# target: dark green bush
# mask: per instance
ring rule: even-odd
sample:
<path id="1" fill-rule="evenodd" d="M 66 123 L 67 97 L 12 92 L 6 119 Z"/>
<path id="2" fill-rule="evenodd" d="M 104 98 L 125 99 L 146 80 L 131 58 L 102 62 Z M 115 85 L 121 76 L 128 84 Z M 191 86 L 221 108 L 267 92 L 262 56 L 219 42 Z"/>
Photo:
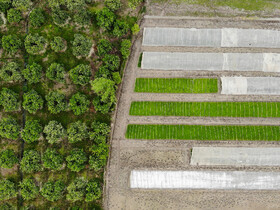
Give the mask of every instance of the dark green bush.
<path id="1" fill-rule="evenodd" d="M 43 186 L 41 190 L 41 195 L 46 199 L 53 202 L 58 200 L 62 198 L 63 197 L 63 193 L 65 188 L 65 184 L 61 181 L 47 181 Z"/>
<path id="2" fill-rule="evenodd" d="M 43 155 L 43 159 L 42 157 L 43 162 L 43 166 L 48 169 L 57 170 L 61 169 L 63 165 L 63 156 L 56 151 L 56 150 L 48 148 Z"/>
<path id="3" fill-rule="evenodd" d="M 53 41 L 50 43 L 51 49 L 55 51 L 55 52 L 59 52 L 65 49 L 66 47 L 65 43 L 66 41 L 62 38 L 58 36 L 54 37 Z"/>
<path id="4" fill-rule="evenodd" d="M 9 117 L 7 118 L 2 118 L 0 122 L 0 135 L 3 139 L 4 138 L 15 140 L 18 139 L 20 132 L 20 127 L 15 119 Z"/>
<path id="5" fill-rule="evenodd" d="M 119 69 L 120 63 L 120 58 L 116 55 L 107 54 L 107 56 L 106 54 L 102 60 L 104 62 L 104 66 L 105 65 L 112 71 L 117 71 Z"/>
<path id="6" fill-rule="evenodd" d="M 84 198 L 86 193 L 87 181 L 83 178 L 76 178 L 67 188 L 68 194 L 67 192 L 66 199 L 73 202 L 78 201 L 82 201 Z"/>
<path id="7" fill-rule="evenodd" d="M 45 50 L 47 43 L 46 39 L 38 34 L 33 34 L 35 35 L 29 34 L 25 39 L 25 47 L 26 51 L 30 54 L 36 55 L 37 54 L 43 53 Z"/>
<path id="8" fill-rule="evenodd" d="M 34 199 L 38 196 L 39 192 L 39 187 L 37 186 L 36 185 L 34 180 L 32 179 L 24 179 L 21 183 L 20 181 L 19 187 L 20 185 L 20 193 L 24 200 L 29 200 Z"/>
<path id="9" fill-rule="evenodd" d="M 24 77 L 27 81 L 30 84 L 37 83 L 41 80 L 42 74 L 42 66 L 36 63 L 32 63 L 31 65 L 27 65 L 26 69 L 23 70 L 22 73 Z"/>
<path id="10" fill-rule="evenodd" d="M 95 76 L 95 78 L 99 78 L 101 77 L 109 79 L 111 77 L 112 73 L 108 66 L 103 64 L 99 67 L 99 68 Z"/>
<path id="11" fill-rule="evenodd" d="M 78 172 L 85 168 L 85 166 L 87 159 L 85 152 L 84 153 L 83 149 L 76 149 L 78 148 L 71 150 L 69 155 L 66 157 L 67 165 L 67 166 L 71 171 Z"/>
<path id="12" fill-rule="evenodd" d="M 22 105 L 24 109 L 28 111 L 28 112 L 33 114 L 37 112 L 37 110 L 42 109 L 43 107 L 43 100 L 41 96 L 34 90 L 32 90 L 24 94 L 23 97 L 23 103 Z"/>
<path id="13" fill-rule="evenodd" d="M 17 196 L 18 193 L 16 187 L 15 183 L 12 182 L 8 180 L 4 179 L 3 179 L 1 180 L 0 181 L 0 199 L 1 201 L 6 200 L 8 200 Z"/>
<path id="14" fill-rule="evenodd" d="M 21 159 L 20 166 L 21 170 L 26 173 L 31 173 L 40 171 L 42 169 L 41 164 L 41 157 L 39 152 L 34 150 L 26 150 L 28 151 L 24 151 L 23 158 Z"/>
<path id="15" fill-rule="evenodd" d="M 18 163 L 18 159 L 13 150 L 9 149 L 5 149 L 7 150 L 2 150 L 0 153 L 0 167 L 5 168 L 12 168 Z"/>
<path id="16" fill-rule="evenodd" d="M 58 82 L 64 83 L 65 81 L 65 73 L 66 73 L 63 65 L 61 64 L 56 63 L 52 63 L 48 69 L 47 69 L 46 73 L 46 77 L 50 79 L 51 80 Z"/>
<path id="17" fill-rule="evenodd" d="M 60 123 L 56 121 L 50 121 L 45 127 L 43 132 L 46 134 L 46 138 L 50 144 L 57 143 L 61 141 L 62 139 L 66 137 L 66 131 Z"/>
<path id="18" fill-rule="evenodd" d="M 67 103 L 65 94 L 61 93 L 57 91 L 52 91 L 45 97 L 47 101 L 48 110 L 53 114 L 56 114 L 66 110 L 67 108 Z"/>
<path id="19" fill-rule="evenodd" d="M 11 54 L 15 54 L 21 47 L 22 46 L 22 42 L 20 38 L 17 37 L 17 35 L 13 34 L 9 35 L 7 35 L 2 37 L 2 46 L 4 50 Z"/>
<path id="20" fill-rule="evenodd" d="M 86 202 L 90 202 L 95 201 L 101 198 L 102 192 L 102 190 L 99 182 L 95 180 L 92 180 L 88 182 L 86 188 L 86 196 L 85 200 Z"/>
<path id="21" fill-rule="evenodd" d="M 128 24 L 124 21 L 120 20 L 116 20 L 116 22 L 114 24 L 113 35 L 117 37 L 121 37 L 127 34 L 129 30 L 130 29 Z"/>
<path id="22" fill-rule="evenodd" d="M 87 10 L 83 9 L 81 10 L 79 10 L 76 14 L 75 12 L 74 18 L 74 22 L 79 25 L 85 26 L 86 25 L 90 25 L 91 23 L 91 18 L 90 14 Z"/>
<path id="23" fill-rule="evenodd" d="M 115 14 L 107 8 L 105 8 L 97 12 L 96 21 L 97 19 L 97 25 L 106 30 L 111 31 L 116 18 Z"/>
<path id="24" fill-rule="evenodd" d="M 107 159 L 109 152 L 109 146 L 105 143 L 99 143 L 101 144 L 93 145 L 91 151 L 92 151 L 92 155 L 90 156 L 89 161 L 90 168 L 95 169 L 93 170 L 98 171 L 102 169 L 106 164 Z"/>
<path id="25" fill-rule="evenodd" d="M 27 122 L 26 120 L 25 126 L 21 133 L 22 139 L 27 143 L 32 143 L 38 141 L 43 130 L 43 128 L 41 124 L 40 124 L 38 120 L 28 120 Z"/>
<path id="26" fill-rule="evenodd" d="M 20 10 L 25 11 L 30 9 L 32 5 L 32 1 L 30 0 L 13 0 L 12 3 L 14 7 Z"/>
<path id="27" fill-rule="evenodd" d="M 85 123 L 80 122 L 82 121 L 77 121 L 75 122 L 70 124 L 67 130 L 68 138 L 68 139 L 70 143 L 74 143 L 85 140 L 88 138 L 88 129 Z"/>
<path id="28" fill-rule="evenodd" d="M 58 9 L 54 9 L 56 10 L 53 10 L 52 15 L 53 20 L 55 24 L 59 25 L 63 25 L 66 24 L 66 23 L 69 18 L 69 16 L 67 12 L 63 10 Z"/>
<path id="29" fill-rule="evenodd" d="M 22 20 L 22 16 L 20 11 L 13 8 L 12 8 L 8 10 L 7 15 L 7 19 L 9 23 L 18 23 Z"/>
<path id="30" fill-rule="evenodd" d="M 94 142 L 98 144 L 101 143 L 106 143 L 106 141 L 110 132 L 110 125 L 109 127 L 106 123 L 96 122 L 98 121 L 94 122 L 93 122 L 91 126 L 91 132 L 89 134 L 90 139 L 94 141 Z"/>
<path id="31" fill-rule="evenodd" d="M 122 55 L 124 59 L 127 59 L 129 57 L 130 53 L 131 41 L 129 40 L 123 40 L 121 43 L 121 48 L 120 50 Z"/>
<path id="32" fill-rule="evenodd" d="M 90 102 L 87 98 L 86 95 L 79 93 L 77 93 L 73 95 L 70 100 L 69 103 L 71 109 L 75 115 L 80 115 L 88 111 Z"/>
<path id="33" fill-rule="evenodd" d="M 87 38 L 80 34 L 75 34 L 74 37 L 74 41 L 72 42 L 73 48 L 72 46 L 73 55 L 77 57 L 86 57 L 88 56 L 92 46 L 92 41 L 88 38 Z"/>
<path id="34" fill-rule="evenodd" d="M 100 39 L 102 40 L 99 40 L 97 48 L 98 52 L 99 57 L 100 56 L 104 56 L 110 52 L 111 52 L 113 48 L 111 42 L 109 40 L 105 39 Z"/>
<path id="35" fill-rule="evenodd" d="M 11 7 L 12 1 L 13 0 L 1 0 L 0 3 L 0 11 L 4 13 Z"/>
<path id="36" fill-rule="evenodd" d="M 39 27 L 43 25 L 45 21 L 45 17 L 42 9 L 36 8 L 32 10 L 29 16 L 29 21 L 31 26 L 34 27 Z"/>
<path id="37" fill-rule="evenodd" d="M 74 84 L 81 85 L 85 85 L 89 83 L 91 75 L 91 70 L 89 65 L 88 65 L 81 64 L 70 70 L 69 75 L 70 73 L 70 78 L 73 82 Z"/>
<path id="38" fill-rule="evenodd" d="M 6 63 L 1 69 L 0 74 L 1 79 L 5 81 L 18 81 L 22 80 L 22 76 L 20 70 L 20 66 L 15 62 L 8 62 L 10 63 Z"/>
<path id="39" fill-rule="evenodd" d="M 20 95 L 11 90 L 6 88 L 3 88 L 0 93 L 0 105 L 2 105 L 4 109 L 5 112 L 10 112 L 19 110 L 19 106 L 20 104 L 18 100 L 19 96 Z"/>

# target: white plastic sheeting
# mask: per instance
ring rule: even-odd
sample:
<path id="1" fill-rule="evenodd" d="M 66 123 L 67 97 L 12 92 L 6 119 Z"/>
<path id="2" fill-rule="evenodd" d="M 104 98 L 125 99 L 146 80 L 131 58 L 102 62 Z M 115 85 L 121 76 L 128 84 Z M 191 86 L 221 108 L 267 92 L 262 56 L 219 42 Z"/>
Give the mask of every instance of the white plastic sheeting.
<path id="1" fill-rule="evenodd" d="M 219 71 L 253 71 L 276 72 L 280 72 L 280 55 L 273 53 L 188 53 L 190 52 L 184 53 L 156 52 L 144 52 L 142 62 L 142 69 L 167 70 L 196 70 Z"/>
<path id="2" fill-rule="evenodd" d="M 275 30 L 255 29 L 244 29 L 232 28 L 212 29 L 180 28 L 144 28 L 143 46 L 179 46 L 202 47 L 240 47 L 273 48 L 280 48 L 280 31 Z"/>
<path id="3" fill-rule="evenodd" d="M 215 189 L 228 190 L 233 189 L 256 190 L 280 190 L 280 172 L 256 172 L 234 171 L 160 171 L 138 170 L 132 170 L 130 176 L 130 188 L 147 189 Z"/>
<path id="4" fill-rule="evenodd" d="M 222 87 L 222 89 L 221 94 L 238 95 L 269 95 L 280 95 L 280 77 L 221 77 Z"/>
<path id="5" fill-rule="evenodd" d="M 207 165 L 219 166 L 223 165 L 236 166 L 280 166 L 280 148 L 269 148 L 235 147 L 193 147 L 192 152 L 191 161 L 191 165 Z"/>

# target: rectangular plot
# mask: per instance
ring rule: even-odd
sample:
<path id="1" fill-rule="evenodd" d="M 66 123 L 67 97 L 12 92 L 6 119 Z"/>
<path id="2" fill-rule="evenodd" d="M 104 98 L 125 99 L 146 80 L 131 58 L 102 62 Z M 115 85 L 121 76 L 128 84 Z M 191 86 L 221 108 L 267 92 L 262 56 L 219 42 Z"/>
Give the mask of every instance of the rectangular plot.
<path id="1" fill-rule="evenodd" d="M 280 77 L 223 77 L 221 78 L 222 84 L 222 89 L 221 93 L 224 94 L 233 94 L 250 95 L 248 94 L 255 95 L 280 95 Z M 255 110 L 259 112 L 261 110 Z"/>
<path id="2" fill-rule="evenodd" d="M 192 150 L 191 165 L 206 165 L 219 166 L 223 165 L 244 166 L 249 166 L 253 165 L 258 166 L 280 166 L 280 148 L 255 148 L 233 147 L 194 147 Z"/>
<path id="3" fill-rule="evenodd" d="M 235 171 L 172 171 L 140 170 L 132 170 L 130 176 L 130 188 L 137 189 L 209 189 L 232 190 L 280 190 L 280 172 L 257 172 Z"/>

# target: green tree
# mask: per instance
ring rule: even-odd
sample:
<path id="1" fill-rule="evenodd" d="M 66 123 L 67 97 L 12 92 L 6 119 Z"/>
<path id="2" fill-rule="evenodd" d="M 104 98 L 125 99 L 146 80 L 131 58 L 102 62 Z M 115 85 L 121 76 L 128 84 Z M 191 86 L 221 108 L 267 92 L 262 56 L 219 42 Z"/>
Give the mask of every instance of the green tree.
<path id="1" fill-rule="evenodd" d="M 139 33 L 140 29 L 139 25 L 138 24 L 134 24 L 132 28 L 131 29 L 133 35 L 135 35 Z"/>
<path id="2" fill-rule="evenodd" d="M 20 10 L 25 11 L 30 9 L 32 5 L 32 1 L 30 0 L 13 0 L 12 3 L 14 7 Z"/>
<path id="3" fill-rule="evenodd" d="M 70 100 L 69 103 L 71 109 L 75 115 L 80 115 L 88 111 L 90 102 L 87 98 L 86 95 L 79 93 L 77 93 L 73 95 Z"/>
<path id="4" fill-rule="evenodd" d="M 46 199 L 53 202 L 58 200 L 62 198 L 63 197 L 63 193 L 65 188 L 65 184 L 61 181 L 60 180 L 58 181 L 49 181 L 44 184 L 41 190 L 41 195 Z"/>
<path id="5" fill-rule="evenodd" d="M 105 0 L 105 6 L 109 8 L 110 10 L 115 11 L 119 9 L 120 9 L 121 5 L 121 1 L 119 0 Z"/>
<path id="6" fill-rule="evenodd" d="M 56 63 L 52 63 L 48 69 L 47 69 L 46 73 L 46 77 L 53 81 L 55 81 L 63 83 L 65 82 L 65 72 L 66 74 L 64 66 L 61 64 Z"/>
<path id="7" fill-rule="evenodd" d="M 56 151 L 56 150 L 48 148 L 43 155 L 43 159 L 42 157 L 43 162 L 43 166 L 48 169 L 57 170 L 61 169 L 63 165 L 63 156 Z"/>
<path id="8" fill-rule="evenodd" d="M 36 63 L 32 63 L 31 65 L 27 65 L 27 66 L 22 72 L 22 73 L 24 77 L 27 81 L 29 84 L 38 83 L 40 80 L 42 76 L 42 66 Z"/>
<path id="9" fill-rule="evenodd" d="M 114 24 L 113 35 L 117 37 L 121 37 L 127 34 L 129 30 L 129 25 L 124 21 L 120 20 L 116 20 L 116 22 Z"/>
<path id="10" fill-rule="evenodd" d="M 0 152 L 0 167 L 5 168 L 13 168 L 15 164 L 19 163 L 18 162 L 18 159 L 13 150 L 11 149 L 5 149 Z"/>
<path id="11" fill-rule="evenodd" d="M 71 150 L 69 155 L 66 157 L 67 165 L 67 166 L 71 171 L 78 172 L 85 168 L 85 166 L 87 159 L 85 152 L 84 153 L 83 149 L 78 149 L 76 148 Z"/>
<path id="12" fill-rule="evenodd" d="M 96 121 L 92 123 L 91 128 L 92 128 L 90 133 L 89 134 L 90 139 L 94 141 L 98 144 L 101 143 L 106 143 L 106 141 L 109 135 L 110 131 L 110 125 L 109 127 L 106 123 L 102 123 L 100 122 Z"/>
<path id="13" fill-rule="evenodd" d="M 25 39 L 25 48 L 27 52 L 27 53 L 35 55 L 44 52 L 46 47 L 47 43 L 46 39 L 38 34 L 33 34 L 35 35 L 29 34 Z"/>
<path id="14" fill-rule="evenodd" d="M 85 5 L 85 0 L 65 0 L 66 5 L 69 10 L 78 10 L 83 8 L 86 4 Z"/>
<path id="15" fill-rule="evenodd" d="M 89 159 L 89 162 L 90 168 L 95 169 L 93 170 L 98 171 L 102 169 L 106 164 L 107 159 L 109 152 L 109 148 L 107 144 L 105 143 L 101 143 L 99 144 L 93 145 L 91 149 L 92 153 L 92 154 Z"/>
<path id="16" fill-rule="evenodd" d="M 58 143 L 59 142 L 64 138 L 66 137 L 66 131 L 60 123 L 56 121 L 50 121 L 45 127 L 43 132 L 46 134 L 46 138 L 50 144 Z"/>
<path id="17" fill-rule="evenodd" d="M 95 73 L 95 78 L 99 78 L 101 77 L 106 78 L 110 78 L 112 74 L 112 73 L 108 66 L 103 63 L 99 68 L 96 74 Z"/>
<path id="18" fill-rule="evenodd" d="M 104 78 L 98 78 L 91 82 L 92 89 L 97 95 L 93 101 L 93 105 L 94 105 L 96 110 L 101 112 L 102 113 L 106 114 L 107 113 L 111 110 L 113 109 L 115 102 L 116 104 L 115 87 L 115 83 L 112 81 L 108 79 Z"/>
<path id="19" fill-rule="evenodd" d="M 18 100 L 19 96 L 20 95 L 11 90 L 7 88 L 3 88 L 0 93 L 0 105 L 2 105 L 4 109 L 5 112 L 10 112 L 19 110 L 19 106 L 20 104 Z"/>
<path id="20" fill-rule="evenodd" d="M 10 199 L 16 197 L 18 193 L 16 187 L 15 183 L 12 182 L 8 180 L 4 179 L 0 180 L 0 199 L 1 201 Z"/>
<path id="21" fill-rule="evenodd" d="M 36 185 L 34 180 L 32 179 L 24 179 L 21 183 L 20 181 L 19 187 L 20 185 L 20 193 L 24 200 L 29 200 L 34 199 L 38 196 L 39 192 L 39 187 Z"/>
<path id="22" fill-rule="evenodd" d="M 73 82 L 75 84 L 84 86 L 85 85 L 89 83 L 91 75 L 91 70 L 89 65 L 88 65 L 81 64 L 70 70 L 69 75 L 70 73 L 70 78 Z"/>
<path id="23" fill-rule="evenodd" d="M 9 23 L 18 23 L 22 20 L 22 16 L 20 11 L 13 8 L 12 8 L 8 10 L 7 15 L 7 19 Z"/>
<path id="24" fill-rule="evenodd" d="M 63 10 L 58 9 L 54 9 L 56 10 L 53 10 L 52 15 L 53 20 L 55 24 L 60 26 L 66 24 L 66 23 L 69 18 L 69 16 L 67 12 Z"/>
<path id="25" fill-rule="evenodd" d="M 40 171 L 42 169 L 41 164 L 41 157 L 39 152 L 34 150 L 26 150 L 28 151 L 24 151 L 23 158 L 21 159 L 20 166 L 21 170 L 26 173 L 31 173 Z"/>
<path id="26" fill-rule="evenodd" d="M 67 192 L 66 199 L 73 202 L 78 201 L 82 201 L 84 199 L 86 192 L 87 182 L 84 178 L 80 177 L 81 178 L 76 178 L 67 188 Z"/>
<path id="27" fill-rule="evenodd" d="M 100 39 L 102 40 L 99 40 L 97 48 L 98 52 L 99 57 L 100 56 L 104 56 L 110 52 L 111 52 L 113 48 L 111 42 L 109 40 L 105 39 Z"/>
<path id="28" fill-rule="evenodd" d="M 63 2 L 63 1 L 52 0 L 48 0 L 48 4 L 51 9 L 58 9 L 61 5 Z"/>
<path id="29" fill-rule="evenodd" d="M 134 9 L 135 10 L 139 5 L 139 4 L 143 2 L 145 0 L 129 0 L 128 4 L 129 8 Z"/>
<path id="30" fill-rule="evenodd" d="M 0 3 L 0 11 L 4 13 L 11 7 L 12 1 L 13 0 L 1 0 Z"/>
<path id="31" fill-rule="evenodd" d="M 73 48 L 72 46 L 73 55 L 77 57 L 81 56 L 82 57 L 86 57 L 88 56 L 92 46 L 92 41 L 88 38 L 87 38 L 80 34 L 75 34 L 74 37 L 74 41 L 72 42 Z"/>
<path id="32" fill-rule="evenodd" d="M 101 198 L 102 192 L 102 190 L 100 184 L 97 180 L 92 180 L 88 182 L 86 188 L 86 196 L 85 200 L 86 202 L 90 202 L 95 201 Z"/>
<path id="33" fill-rule="evenodd" d="M 55 52 L 59 52 L 65 49 L 66 47 L 65 43 L 67 42 L 62 38 L 58 36 L 55 36 L 52 42 L 50 43 L 51 49 L 55 51 Z"/>
<path id="34" fill-rule="evenodd" d="M 79 25 L 85 26 L 86 25 L 90 25 L 91 23 L 91 17 L 90 13 L 86 10 L 79 10 L 75 13 L 74 18 L 74 22 Z"/>
<path id="35" fill-rule="evenodd" d="M 32 90 L 24 94 L 23 97 L 23 103 L 22 105 L 24 109 L 28 111 L 28 112 L 33 114 L 37 112 L 37 110 L 42 109 L 43 107 L 43 100 L 41 96 L 34 90 Z"/>
<path id="36" fill-rule="evenodd" d="M 81 141 L 82 141 L 88 138 L 88 129 L 85 123 L 80 122 L 82 121 L 77 121 L 70 124 L 67 130 L 68 138 L 69 142 L 71 143 L 75 143 Z"/>
<path id="37" fill-rule="evenodd" d="M 97 19 L 97 25 L 106 30 L 111 31 L 112 28 L 116 18 L 115 14 L 107 8 L 105 8 L 97 12 L 96 21 Z"/>
<path id="38" fill-rule="evenodd" d="M 18 139 L 20 132 L 20 127 L 15 119 L 9 117 L 7 118 L 2 118 L 0 122 L 0 135 L 3 139 L 4 138 L 15 140 Z"/>
<path id="39" fill-rule="evenodd" d="M 27 143 L 32 143 L 38 141 L 40 137 L 43 130 L 43 128 L 41 124 L 40 124 L 38 120 L 28 120 L 27 122 L 26 120 L 25 126 L 21 133 L 22 139 Z"/>
<path id="40" fill-rule="evenodd" d="M 14 34 L 10 34 L 10 35 L 3 36 L 2 39 L 2 46 L 4 50 L 11 54 L 15 54 L 21 47 L 22 46 L 22 42 L 18 36 Z"/>
<path id="41" fill-rule="evenodd" d="M 112 71 L 117 71 L 119 69 L 120 63 L 120 58 L 116 55 L 107 54 L 107 56 L 106 54 L 102 60 L 104 62 L 104 66 L 105 65 Z"/>
<path id="42" fill-rule="evenodd" d="M 119 73 L 120 72 L 113 72 L 112 75 L 112 80 L 116 83 L 114 84 L 118 84 L 117 85 L 121 83 L 121 77 Z"/>
<path id="43" fill-rule="evenodd" d="M 123 40 L 121 43 L 121 48 L 120 50 L 122 55 L 124 59 L 127 59 L 129 57 L 130 53 L 131 41 L 129 40 Z"/>
<path id="44" fill-rule="evenodd" d="M 48 110 L 53 114 L 57 114 L 61 112 L 66 110 L 67 108 L 67 103 L 65 94 L 61 93 L 57 91 L 52 91 L 45 97 L 47 101 Z"/>
<path id="45" fill-rule="evenodd" d="M 29 21 L 31 26 L 34 27 L 39 27 L 43 25 L 45 21 L 45 17 L 42 9 L 36 8 L 32 10 L 29 16 Z"/>
<path id="46" fill-rule="evenodd" d="M 5 81 L 20 81 L 22 78 L 19 65 L 15 62 L 9 62 L 5 64 L 4 65 L 1 69 L 0 74 L 0 78 Z"/>

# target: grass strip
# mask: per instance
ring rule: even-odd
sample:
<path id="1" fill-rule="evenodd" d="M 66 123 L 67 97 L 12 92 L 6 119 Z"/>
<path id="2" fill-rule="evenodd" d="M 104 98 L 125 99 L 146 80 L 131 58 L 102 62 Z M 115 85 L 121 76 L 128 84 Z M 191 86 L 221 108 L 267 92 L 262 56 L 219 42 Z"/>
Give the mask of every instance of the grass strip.
<path id="1" fill-rule="evenodd" d="M 141 101 L 139 102 L 132 102 L 130 109 L 130 115 L 143 116 L 184 116 L 189 117 L 193 116 L 200 117 L 261 117 L 265 118 L 270 117 L 280 117 L 280 102 L 157 102 Z"/>
<path id="2" fill-rule="evenodd" d="M 188 78 L 137 78 L 136 81 L 135 88 L 135 92 L 140 92 L 161 93 L 192 93 L 196 94 L 201 93 L 217 93 L 218 91 L 218 79 L 204 78 L 198 78 L 194 79 Z"/>
<path id="3" fill-rule="evenodd" d="M 188 140 L 253 140 L 280 141 L 280 126 L 253 126 L 247 125 L 243 126 L 237 125 L 209 125 L 211 126 L 203 125 L 147 125 L 133 124 L 129 124 L 127 128 L 126 134 L 126 138 L 131 139 L 165 139 Z"/>

